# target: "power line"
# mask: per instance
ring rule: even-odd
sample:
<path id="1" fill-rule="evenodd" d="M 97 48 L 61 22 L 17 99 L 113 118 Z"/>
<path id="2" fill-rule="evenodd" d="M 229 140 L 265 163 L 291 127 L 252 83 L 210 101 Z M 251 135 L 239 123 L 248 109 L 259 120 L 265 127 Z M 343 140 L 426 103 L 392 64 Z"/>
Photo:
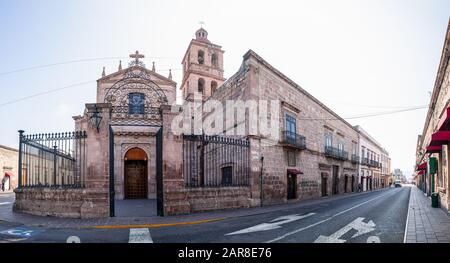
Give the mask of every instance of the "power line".
<path id="1" fill-rule="evenodd" d="M 413 111 L 415 110 L 428 108 L 428 105 L 424 106 L 417 106 L 404 109 L 400 110 L 389 111 L 385 112 L 381 112 L 371 113 L 353 116 L 345 117 L 341 118 L 347 120 L 352 119 L 356 119 L 372 117 L 387 115 L 399 113 L 404 112 Z M 335 117 L 333 118 L 300 118 L 300 120 L 318 120 L 316 121 L 325 120 L 339 120 L 341 119 Z"/>
<path id="2" fill-rule="evenodd" d="M 19 102 L 25 100 L 40 96 L 66 89 L 78 86 L 89 84 L 96 81 L 97 80 L 93 80 L 89 81 L 86 81 L 73 84 L 50 90 L 45 91 L 31 95 L 13 100 L 2 103 L 0 103 L 0 107 Z"/>
<path id="3" fill-rule="evenodd" d="M 8 75 L 11 74 L 16 73 L 33 70 L 38 69 L 51 67 L 68 64 L 85 62 L 96 61 L 106 60 L 121 59 L 126 59 L 130 57 L 102 57 L 100 58 L 90 58 L 84 59 L 72 60 L 60 62 L 53 63 L 26 67 L 9 71 L 1 72 L 0 71 L 0 76 Z M 161 59 L 176 59 L 173 57 L 148 57 L 146 58 Z"/>

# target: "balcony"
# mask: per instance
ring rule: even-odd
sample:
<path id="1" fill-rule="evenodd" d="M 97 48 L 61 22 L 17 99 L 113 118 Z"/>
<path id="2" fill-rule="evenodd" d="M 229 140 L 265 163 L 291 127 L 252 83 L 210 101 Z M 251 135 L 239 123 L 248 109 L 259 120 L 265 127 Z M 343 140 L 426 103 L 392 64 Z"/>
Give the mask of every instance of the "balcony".
<path id="1" fill-rule="evenodd" d="M 381 168 L 381 163 L 378 162 L 374 160 L 371 160 L 367 158 L 362 158 L 361 160 L 361 164 L 364 165 L 371 167 L 377 168 Z"/>
<path id="2" fill-rule="evenodd" d="M 360 157 L 358 155 L 354 154 L 352 154 L 351 161 L 353 164 L 358 164 L 360 161 Z"/>
<path id="3" fill-rule="evenodd" d="M 283 131 L 281 141 L 284 145 L 292 147 L 303 150 L 304 149 L 306 149 L 306 138 L 303 136 L 290 131 Z"/>
<path id="4" fill-rule="evenodd" d="M 329 157 L 341 160 L 348 160 L 348 152 L 344 151 L 334 147 L 330 146 L 325 146 L 325 155 Z"/>

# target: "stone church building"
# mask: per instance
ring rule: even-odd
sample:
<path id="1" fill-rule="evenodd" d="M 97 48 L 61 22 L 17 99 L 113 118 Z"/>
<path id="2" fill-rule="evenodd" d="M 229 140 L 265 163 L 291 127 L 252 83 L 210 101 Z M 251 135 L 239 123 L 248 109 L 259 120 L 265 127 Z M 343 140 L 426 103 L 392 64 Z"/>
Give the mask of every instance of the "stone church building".
<path id="1" fill-rule="evenodd" d="M 359 158 L 358 132 L 355 128 L 266 61 L 252 50 L 244 54 L 241 68 L 229 78 L 225 80 L 223 67 L 224 53 L 222 47 L 209 41 L 207 30 L 200 28 L 190 42 L 182 60 L 183 74 L 180 89 L 185 105 L 199 95 L 203 104 L 213 99 L 224 103 L 228 100 L 279 100 L 279 120 L 278 140 L 261 133 L 244 136 L 176 134 L 172 129 L 173 120 L 186 108 L 175 106 L 177 85 L 172 79 L 172 75 L 164 76 L 146 67 L 141 60 L 144 56 L 137 51 L 131 55 L 132 60 L 126 68 L 120 63 L 118 70 L 97 80 L 96 102 L 86 104 L 84 114 L 74 117 L 76 132 L 29 135 L 20 130 L 19 182 L 14 210 L 34 214 L 81 218 L 115 216 L 115 203 L 125 199 L 155 199 L 157 215 L 172 215 L 219 209 L 277 204 L 345 193 L 355 192 L 360 179 L 358 172 Z M 245 112 L 244 125 L 249 126 L 249 113 Z"/>

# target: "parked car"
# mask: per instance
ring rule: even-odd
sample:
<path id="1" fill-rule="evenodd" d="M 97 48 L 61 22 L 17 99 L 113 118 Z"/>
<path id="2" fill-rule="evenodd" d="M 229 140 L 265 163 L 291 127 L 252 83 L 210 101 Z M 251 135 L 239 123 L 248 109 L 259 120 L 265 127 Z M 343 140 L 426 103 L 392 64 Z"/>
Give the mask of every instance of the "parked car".
<path id="1" fill-rule="evenodd" d="M 396 180 L 395 183 L 395 187 L 402 187 L 401 182 L 400 180 Z"/>

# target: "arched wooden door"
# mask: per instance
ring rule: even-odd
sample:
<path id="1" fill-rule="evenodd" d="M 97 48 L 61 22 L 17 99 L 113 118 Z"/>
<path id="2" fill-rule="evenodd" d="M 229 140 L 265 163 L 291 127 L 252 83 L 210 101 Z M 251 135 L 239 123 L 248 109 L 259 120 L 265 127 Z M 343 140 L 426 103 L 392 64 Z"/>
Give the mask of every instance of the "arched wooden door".
<path id="1" fill-rule="evenodd" d="M 132 148 L 126 153 L 125 158 L 124 188 L 125 199 L 146 199 L 148 195 L 148 185 L 147 162 L 148 162 L 147 155 L 142 149 L 138 148 Z"/>

